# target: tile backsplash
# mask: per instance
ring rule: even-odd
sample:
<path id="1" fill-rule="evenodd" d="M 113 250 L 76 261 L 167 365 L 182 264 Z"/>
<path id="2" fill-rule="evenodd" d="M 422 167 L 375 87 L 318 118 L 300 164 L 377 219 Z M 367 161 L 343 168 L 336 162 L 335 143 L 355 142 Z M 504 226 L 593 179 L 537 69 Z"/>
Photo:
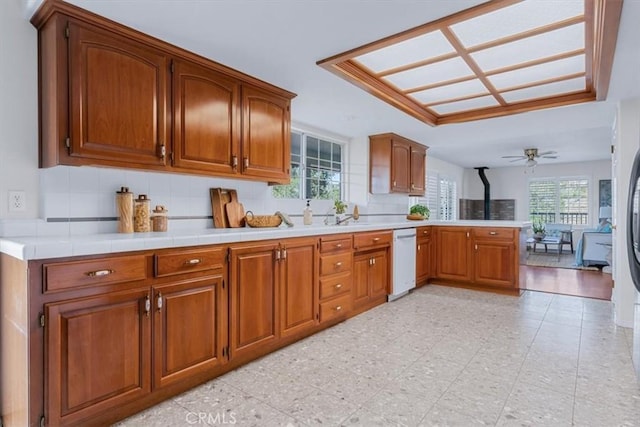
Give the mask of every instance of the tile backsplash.
<path id="1" fill-rule="evenodd" d="M 250 210 L 257 214 L 271 214 L 278 210 L 289 214 L 294 222 L 302 223 L 302 214 L 306 201 L 273 199 L 270 186 L 263 182 L 105 168 L 59 166 L 39 170 L 40 186 L 39 220 L 18 220 L 0 219 L 0 236 L 12 237 L 19 236 L 45 236 L 88 235 L 102 233 L 115 233 L 117 229 L 116 191 L 123 187 L 128 187 L 135 197 L 145 193 L 151 201 L 151 208 L 162 204 L 168 209 L 170 230 L 187 230 L 213 228 L 209 189 L 216 187 L 237 189 L 239 201 L 244 205 L 245 211 Z M 365 188 L 361 191 L 356 191 L 359 209 L 365 222 L 367 215 L 404 214 L 407 210 L 407 197 L 399 195 L 368 195 Z M 312 199 L 311 204 L 314 214 L 314 222 L 322 222 L 333 205 L 332 201 Z M 347 187 L 366 180 L 351 175 Z M 349 202 L 349 212 L 355 204 Z"/>

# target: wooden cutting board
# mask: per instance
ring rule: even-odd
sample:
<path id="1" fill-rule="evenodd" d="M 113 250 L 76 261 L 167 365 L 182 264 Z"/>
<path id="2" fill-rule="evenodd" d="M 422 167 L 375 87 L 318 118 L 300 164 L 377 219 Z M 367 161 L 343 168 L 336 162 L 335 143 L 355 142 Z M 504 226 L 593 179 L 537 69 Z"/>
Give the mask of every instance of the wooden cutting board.
<path id="1" fill-rule="evenodd" d="M 236 228 L 244 226 L 244 209 L 242 204 L 238 202 L 236 190 L 229 190 L 230 200 L 225 206 L 229 227 Z"/>
<path id="2" fill-rule="evenodd" d="M 227 217 L 225 206 L 231 199 L 230 193 L 231 189 L 215 188 L 211 188 L 210 191 L 212 210 L 213 219 L 215 228 L 229 228 L 229 223 Z"/>

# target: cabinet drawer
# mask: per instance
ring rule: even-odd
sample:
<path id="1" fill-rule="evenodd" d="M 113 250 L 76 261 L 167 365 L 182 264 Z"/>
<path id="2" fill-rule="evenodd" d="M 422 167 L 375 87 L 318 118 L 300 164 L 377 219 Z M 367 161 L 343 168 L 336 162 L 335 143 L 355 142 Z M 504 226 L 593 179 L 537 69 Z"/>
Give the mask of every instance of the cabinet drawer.
<path id="1" fill-rule="evenodd" d="M 348 237 L 337 239 L 328 240 L 321 238 L 320 243 L 320 252 L 323 253 L 343 251 L 350 250 L 352 246 L 352 237 L 348 235 Z"/>
<path id="2" fill-rule="evenodd" d="M 479 228 L 473 228 L 473 236 L 476 238 L 486 238 L 504 240 L 513 240 L 515 237 L 515 229 L 511 228 L 507 228 L 497 227 L 493 228 L 487 227 L 483 227 Z"/>
<path id="3" fill-rule="evenodd" d="M 320 304 L 320 322 L 326 321 L 348 313 L 351 309 L 352 299 L 350 293 L 345 295 Z"/>
<path id="4" fill-rule="evenodd" d="M 427 238 L 431 237 L 431 232 L 432 234 L 431 227 L 426 226 L 428 227 L 417 227 L 416 230 L 416 238 L 418 239 L 423 238 Z"/>
<path id="5" fill-rule="evenodd" d="M 352 265 L 352 255 L 349 251 L 348 253 L 342 253 L 334 255 L 324 255 L 320 257 L 320 275 L 322 276 L 339 273 L 351 270 Z"/>
<path id="6" fill-rule="evenodd" d="M 142 280 L 146 279 L 146 258 L 143 254 L 138 256 L 118 257 L 50 264 L 44 264 L 44 292 L 51 292 L 71 289 L 78 287 L 96 286 Z"/>
<path id="7" fill-rule="evenodd" d="M 160 253 L 155 255 L 155 277 L 162 277 L 194 272 L 223 268 L 224 262 L 225 252 L 223 248 L 218 248 L 214 249 L 192 250 L 176 250 Z"/>
<path id="8" fill-rule="evenodd" d="M 354 235 L 354 249 L 360 250 L 364 248 L 385 245 L 390 245 L 392 240 L 392 232 L 388 231 L 378 232 L 360 233 Z"/>
<path id="9" fill-rule="evenodd" d="M 349 291 L 351 290 L 352 280 L 351 272 L 346 272 L 338 275 L 334 275 L 327 278 L 320 278 L 320 298 L 323 299 L 329 298 Z"/>

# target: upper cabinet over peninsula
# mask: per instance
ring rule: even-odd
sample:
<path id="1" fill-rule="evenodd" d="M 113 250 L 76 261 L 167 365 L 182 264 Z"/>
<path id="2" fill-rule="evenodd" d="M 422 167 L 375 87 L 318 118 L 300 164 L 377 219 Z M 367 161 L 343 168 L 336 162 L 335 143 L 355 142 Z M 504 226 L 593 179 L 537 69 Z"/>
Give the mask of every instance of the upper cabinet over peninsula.
<path id="1" fill-rule="evenodd" d="M 428 147 L 392 133 L 370 136 L 369 170 L 370 174 L 370 192 L 374 194 L 399 193 L 404 193 L 415 196 L 422 196 L 425 192 L 426 152 Z"/>
<path id="2" fill-rule="evenodd" d="M 59 0 L 46 0 L 30 21 L 39 31 L 40 126 L 40 166 L 71 165 L 96 165 L 233 177 L 284 183 L 289 182 L 290 132 L 290 101 L 294 94 Z"/>

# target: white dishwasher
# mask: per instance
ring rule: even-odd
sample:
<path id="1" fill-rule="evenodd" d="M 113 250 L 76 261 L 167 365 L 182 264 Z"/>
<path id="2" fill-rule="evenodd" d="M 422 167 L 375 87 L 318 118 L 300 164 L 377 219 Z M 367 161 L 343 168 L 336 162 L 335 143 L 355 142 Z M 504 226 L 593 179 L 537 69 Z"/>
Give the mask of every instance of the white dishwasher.
<path id="1" fill-rule="evenodd" d="M 393 277 L 392 292 L 388 297 L 388 301 L 392 301 L 406 295 L 411 289 L 415 288 L 416 270 L 416 231 L 414 227 L 407 229 L 402 229 L 394 230 L 393 237 Z"/>

